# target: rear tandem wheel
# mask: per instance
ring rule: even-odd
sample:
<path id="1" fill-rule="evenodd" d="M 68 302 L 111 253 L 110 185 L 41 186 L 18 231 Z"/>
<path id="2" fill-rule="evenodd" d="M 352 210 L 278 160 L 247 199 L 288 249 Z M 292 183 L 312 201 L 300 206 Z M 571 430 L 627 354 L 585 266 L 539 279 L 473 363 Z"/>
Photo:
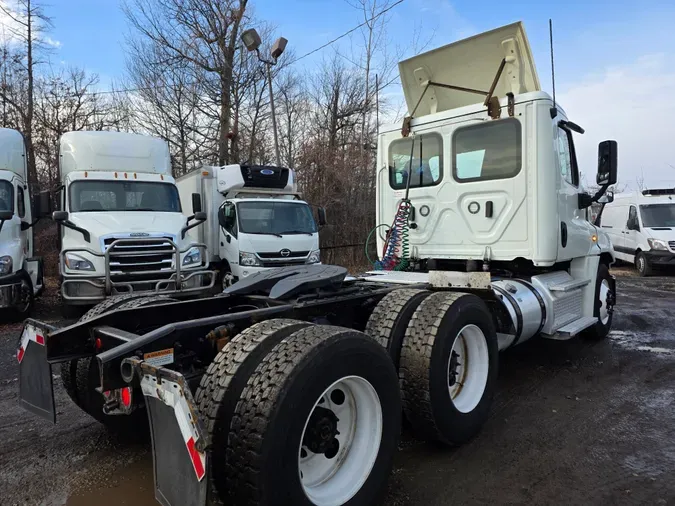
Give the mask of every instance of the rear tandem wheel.
<path id="1" fill-rule="evenodd" d="M 399 436 L 401 408 L 397 377 L 391 361 L 382 347 L 363 333 L 349 329 L 282 320 L 270 320 L 250 328 L 243 339 L 235 339 L 223 348 L 224 355 L 239 356 L 240 361 L 228 362 L 223 358 L 210 368 L 210 377 L 203 380 L 198 395 L 200 410 L 214 436 L 228 438 L 224 458 L 213 458 L 212 477 L 224 503 L 276 506 L 321 506 L 336 505 L 371 506 L 384 494 Z M 216 388 L 222 378 L 226 386 L 221 390 Z M 214 452 L 222 452 L 213 438 Z M 234 352 L 238 341 L 240 353 Z"/>

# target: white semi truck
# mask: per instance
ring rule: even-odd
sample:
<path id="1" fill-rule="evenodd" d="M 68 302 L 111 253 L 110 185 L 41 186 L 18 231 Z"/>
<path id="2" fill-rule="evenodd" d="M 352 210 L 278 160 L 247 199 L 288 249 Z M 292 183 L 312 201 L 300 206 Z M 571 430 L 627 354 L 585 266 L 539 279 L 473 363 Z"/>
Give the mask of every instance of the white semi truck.
<path id="1" fill-rule="evenodd" d="M 232 164 L 220 167 L 205 166 L 178 178 L 176 182 L 184 208 L 195 193 L 200 195 L 207 218 L 203 225 L 194 228 L 189 232 L 195 241 L 206 245 L 210 264 L 219 271 L 219 278 L 224 288 L 241 279 L 266 269 L 283 266 L 313 264 L 320 263 L 319 228 L 325 224 L 325 212 L 322 207 L 317 210 L 318 226 L 311 208 L 298 192 L 293 170 L 281 167 Z"/>
<path id="2" fill-rule="evenodd" d="M 33 256 L 34 246 L 33 227 L 40 215 L 40 208 L 45 199 L 36 199 L 35 206 L 31 205 L 31 199 L 27 176 L 27 163 L 24 139 L 21 133 L 13 129 L 1 128 L 0 133 L 0 307 L 6 312 L 10 312 L 12 317 L 22 319 L 30 314 L 35 299 L 43 290 L 43 263 L 41 258 Z"/>
<path id="3" fill-rule="evenodd" d="M 573 133 L 583 132 L 540 87 L 524 28 L 518 22 L 401 62 L 401 79 L 411 115 L 403 125 L 381 128 L 378 140 L 377 217 L 391 228 L 380 240 L 379 270 L 352 278 L 342 266 L 300 265 L 267 270 L 245 277 L 214 298 L 176 302 L 146 298 L 119 301 L 63 330 L 29 319 L 18 342 L 20 399 L 25 408 L 56 421 L 50 364 L 70 363 L 73 371 L 89 371 L 88 379 L 71 388 L 71 397 L 85 411 L 115 430 L 136 430 L 145 410 L 151 427 L 156 498 L 162 505 L 204 506 L 215 493 L 226 503 L 273 506 L 370 506 L 381 502 L 398 443 L 402 411 L 417 438 L 454 446 L 474 438 L 488 419 L 498 380 L 499 351 L 537 336 L 565 340 L 582 333 L 589 339 L 605 339 L 612 325 L 616 282 L 609 272 L 615 254 L 606 234 L 586 220 L 586 209 L 617 180 L 617 144 L 608 140 L 599 144 L 597 183 L 601 190 L 590 196 L 580 188 Z"/>
<path id="4" fill-rule="evenodd" d="M 175 297 L 196 296 L 209 292 L 214 282 L 214 272 L 209 270 L 204 245 L 193 241 L 186 231 L 204 221 L 198 195 L 193 202 L 193 211 L 186 220 L 171 170 L 170 156 L 166 142 L 149 136 L 120 132 L 79 131 L 65 133 L 60 140 L 59 164 L 61 183 L 60 210 L 53 213 L 53 219 L 61 225 L 60 244 L 60 292 L 65 313 L 70 313 L 78 306 L 91 306 L 112 295 L 137 292 L 170 294 Z"/>

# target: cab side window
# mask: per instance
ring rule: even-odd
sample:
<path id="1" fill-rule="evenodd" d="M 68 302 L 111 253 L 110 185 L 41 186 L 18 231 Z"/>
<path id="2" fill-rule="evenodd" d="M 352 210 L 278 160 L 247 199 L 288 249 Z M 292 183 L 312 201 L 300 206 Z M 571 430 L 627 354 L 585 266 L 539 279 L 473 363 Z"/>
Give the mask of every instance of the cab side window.
<path id="1" fill-rule="evenodd" d="M 238 231 L 237 223 L 236 208 L 234 204 L 230 203 L 225 203 L 224 208 L 225 214 L 227 218 L 228 224 L 225 228 L 226 231 L 236 238 Z"/>
<path id="2" fill-rule="evenodd" d="M 626 229 L 631 230 L 639 230 L 639 223 L 638 219 L 637 210 L 635 206 L 631 206 L 629 212 Z"/>
<path id="3" fill-rule="evenodd" d="M 579 183 L 579 177 L 573 141 L 571 132 L 558 126 L 558 143 L 557 141 L 559 170 L 565 181 L 572 186 L 578 187 Z"/>
<path id="4" fill-rule="evenodd" d="M 19 218 L 25 218 L 25 199 L 23 187 L 19 186 L 17 188 L 17 213 Z"/>

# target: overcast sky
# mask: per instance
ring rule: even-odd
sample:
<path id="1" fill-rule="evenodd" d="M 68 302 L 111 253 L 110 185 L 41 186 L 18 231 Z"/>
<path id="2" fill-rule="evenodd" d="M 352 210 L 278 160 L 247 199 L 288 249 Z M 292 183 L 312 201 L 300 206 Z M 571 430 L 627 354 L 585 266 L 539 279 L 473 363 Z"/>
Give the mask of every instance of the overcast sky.
<path id="1" fill-rule="evenodd" d="M 675 32 L 672 23 L 675 18 L 675 1 L 639 2 L 594 0 L 590 1 L 570 0 L 562 2 L 528 1 L 406 0 L 390 12 L 387 27 L 390 44 L 410 53 L 415 26 L 431 39 L 431 49 L 471 35 L 519 20 L 523 21 L 534 55 L 541 84 L 546 91 L 551 91 L 550 62 L 548 39 L 548 18 L 554 18 L 557 97 L 570 119 L 586 128 L 586 135 L 576 137 L 580 168 L 592 181 L 596 168 L 597 143 L 605 138 L 619 141 L 619 172 L 621 181 L 634 185 L 636 177 L 643 175 L 648 184 L 668 183 L 675 187 L 675 129 L 672 125 L 675 112 Z M 52 64 L 74 64 L 100 74 L 102 88 L 124 73 L 124 38 L 128 28 L 118 0 L 48 0 L 47 13 L 53 17 L 54 28 L 48 35 L 53 48 Z M 358 13 L 343 0 L 249 0 L 257 17 L 276 26 L 278 34 L 285 36 L 297 55 L 303 54 L 341 34 L 361 21 Z M 302 72 L 312 72 L 322 58 L 330 56 L 330 47 L 297 64 Z M 350 40 L 344 40 L 335 47 L 347 53 Z M 395 96 L 399 91 L 392 89 L 388 93 Z M 14 0 L 0 0 L 6 4 Z"/>

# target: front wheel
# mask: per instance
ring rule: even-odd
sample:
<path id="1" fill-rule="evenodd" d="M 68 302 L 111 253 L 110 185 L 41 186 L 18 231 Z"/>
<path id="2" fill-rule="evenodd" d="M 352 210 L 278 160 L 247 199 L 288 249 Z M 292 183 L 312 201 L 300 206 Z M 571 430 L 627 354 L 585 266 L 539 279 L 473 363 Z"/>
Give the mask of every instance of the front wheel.
<path id="1" fill-rule="evenodd" d="M 636 263 L 636 268 L 640 276 L 645 277 L 650 276 L 653 270 L 651 263 L 643 252 L 638 252 L 636 256 L 635 265 Z"/>
<path id="2" fill-rule="evenodd" d="M 21 321 L 30 316 L 34 306 L 34 294 L 32 281 L 29 274 L 24 271 L 20 275 L 20 281 L 19 292 L 15 307 L 12 310 L 13 319 L 17 321 Z"/>
<path id="3" fill-rule="evenodd" d="M 594 311 L 593 315 L 599 320 L 583 334 L 590 339 L 602 339 L 607 337 L 611 328 L 613 316 L 615 299 L 615 283 L 606 264 L 600 264 L 598 269 L 594 302 Z"/>

